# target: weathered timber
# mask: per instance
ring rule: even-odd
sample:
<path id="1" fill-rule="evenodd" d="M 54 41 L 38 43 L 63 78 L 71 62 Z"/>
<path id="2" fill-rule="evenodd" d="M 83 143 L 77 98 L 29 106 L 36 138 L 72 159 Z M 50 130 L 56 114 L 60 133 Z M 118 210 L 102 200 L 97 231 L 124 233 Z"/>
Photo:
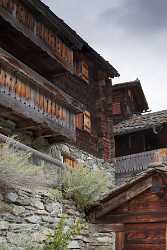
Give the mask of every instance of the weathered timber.
<path id="1" fill-rule="evenodd" d="M 50 28 L 46 27 L 44 23 L 37 21 L 37 19 L 21 2 L 17 1 L 16 0 L 14 4 L 13 2 L 13 8 L 12 10 L 7 7 L 9 6 L 4 7 L 2 3 L 0 9 L 0 16 L 5 20 L 10 23 L 10 25 L 30 39 L 38 46 L 44 50 L 48 55 L 54 59 L 61 65 L 69 70 L 69 71 L 73 72 L 73 51 L 64 44 L 61 39 L 59 39 L 56 35 Z M 11 4 L 12 4 L 13 0 L 10 0 Z"/>
<path id="2" fill-rule="evenodd" d="M 166 250 L 167 244 L 166 237 L 167 233 L 167 169 L 165 166 L 160 166 L 146 172 L 131 183 L 124 185 L 116 190 L 103 200 L 98 210 L 95 208 L 94 214 L 95 222 L 100 224 L 100 228 L 104 224 L 104 230 L 114 228 L 116 233 L 116 249 L 119 250 L 154 250 Z M 144 187 L 144 183 L 150 183 L 151 186 L 145 190 L 139 187 Z M 127 195 L 122 204 L 122 200 L 121 194 Z M 117 201 L 117 206 L 118 207 L 114 208 L 115 201 Z M 120 197 L 121 198 L 120 202 L 116 199 Z M 118 225 L 121 223 L 120 228 Z M 130 195 L 128 198 L 128 192 Z M 113 225 L 113 224 L 115 224 L 115 229 Z M 110 200 L 110 203 L 107 201 Z M 133 197 L 132 192 L 134 195 Z M 93 218 L 93 212 L 92 215 Z"/>
<path id="3" fill-rule="evenodd" d="M 61 135 L 69 139 L 70 140 L 74 140 L 74 142 L 76 138 L 75 129 L 71 129 L 63 126 L 63 122 L 60 120 L 51 118 L 48 114 L 44 115 L 42 112 L 41 113 L 37 107 L 29 105 L 23 101 L 22 101 L 10 96 L 8 93 L 4 93 L 4 91 L 1 91 L 0 94 L 0 105 L 4 106 L 14 111 L 17 115 L 31 120 L 35 122 L 45 129 L 45 128 L 49 128 L 52 131 L 53 135 Z"/>
<path id="4" fill-rule="evenodd" d="M 0 61 L 1 65 L 5 65 L 6 67 L 12 71 L 17 75 L 22 76 L 22 79 L 23 77 L 25 81 L 31 81 L 29 82 L 39 88 L 43 89 L 43 91 L 49 95 L 55 98 L 58 102 L 63 104 L 69 108 L 74 112 L 83 112 L 85 109 L 84 105 L 78 101 L 77 100 L 77 99 L 66 93 L 59 88 L 54 84 L 43 77 L 37 73 L 10 54 L 1 48 L 0 49 Z"/>
<path id="5" fill-rule="evenodd" d="M 103 216 L 109 212 L 109 211 L 114 209 L 121 205 L 122 204 L 132 199 L 142 192 L 143 192 L 148 189 L 152 186 L 152 179 L 150 176 L 148 179 L 142 182 L 137 183 L 130 189 L 118 194 L 117 196 L 107 200 L 103 203 L 102 207 L 97 208 L 95 213 L 96 219 Z"/>
<path id="6" fill-rule="evenodd" d="M 63 163 L 58 160 L 51 157 L 34 149 L 27 146 L 13 139 L 3 135 L 4 134 L 0 134 L 0 142 L 2 143 L 6 143 L 11 146 L 17 150 L 24 151 L 30 153 L 32 157 L 35 157 L 37 163 L 37 158 L 39 163 L 39 159 L 42 163 L 43 160 L 45 163 L 49 163 L 51 165 L 55 165 L 55 166 L 63 169 L 66 166 Z"/>

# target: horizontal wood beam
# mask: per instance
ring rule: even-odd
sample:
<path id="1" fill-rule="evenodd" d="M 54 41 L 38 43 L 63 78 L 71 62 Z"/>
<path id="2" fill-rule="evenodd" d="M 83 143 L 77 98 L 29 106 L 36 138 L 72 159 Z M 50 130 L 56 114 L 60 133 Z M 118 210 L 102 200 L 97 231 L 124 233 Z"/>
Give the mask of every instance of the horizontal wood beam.
<path id="1" fill-rule="evenodd" d="M 97 228 L 99 233 L 103 233 L 118 232 L 124 232 L 125 230 L 125 225 L 123 224 L 97 224 L 96 227 Z"/>
<path id="2" fill-rule="evenodd" d="M 142 223 L 146 223 L 163 222 L 167 222 L 167 214 L 166 209 L 160 211 L 142 212 L 129 212 L 122 214 L 113 215 L 112 213 L 109 215 L 100 219 L 99 218 L 99 223 L 105 223 L 110 225 L 112 223 L 125 223 L 131 224 Z M 97 222 L 98 224 L 98 221 Z"/>

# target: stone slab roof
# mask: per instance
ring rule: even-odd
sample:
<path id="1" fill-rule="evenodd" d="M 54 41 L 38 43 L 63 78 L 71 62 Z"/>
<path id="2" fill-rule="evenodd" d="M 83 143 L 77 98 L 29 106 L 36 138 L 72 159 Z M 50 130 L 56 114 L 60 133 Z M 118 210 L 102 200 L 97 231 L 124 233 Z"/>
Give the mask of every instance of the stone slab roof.
<path id="1" fill-rule="evenodd" d="M 158 127 L 163 124 L 167 124 L 167 110 L 163 110 L 163 111 L 156 112 L 143 115 L 134 115 L 128 119 L 123 121 L 119 123 L 114 126 L 114 134 L 116 135 L 127 134 L 135 132 L 141 130 L 145 130 L 151 128 Z"/>

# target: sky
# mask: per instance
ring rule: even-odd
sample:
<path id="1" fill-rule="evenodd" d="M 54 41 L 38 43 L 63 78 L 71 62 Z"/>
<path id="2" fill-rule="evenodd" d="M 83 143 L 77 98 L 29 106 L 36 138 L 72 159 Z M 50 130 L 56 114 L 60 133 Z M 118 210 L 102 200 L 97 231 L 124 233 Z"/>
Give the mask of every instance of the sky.
<path id="1" fill-rule="evenodd" d="M 121 83 L 127 81 L 131 81 L 139 78 L 145 93 L 151 111 L 155 111 L 167 109 L 167 38 L 167 0 L 83 0 L 43 0 L 44 3 L 49 6 L 52 11 L 62 19 L 81 36 L 96 50 L 118 70 L 121 76 L 113 80 L 113 83 Z"/>

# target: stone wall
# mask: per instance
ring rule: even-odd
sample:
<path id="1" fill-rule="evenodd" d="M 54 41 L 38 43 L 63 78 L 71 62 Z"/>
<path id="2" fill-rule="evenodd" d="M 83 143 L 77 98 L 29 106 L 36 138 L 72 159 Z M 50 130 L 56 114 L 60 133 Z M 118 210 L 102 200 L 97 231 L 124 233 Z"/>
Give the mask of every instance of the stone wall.
<path id="1" fill-rule="evenodd" d="M 103 159 L 98 158 L 74 146 L 67 144 L 55 144 L 50 151 L 51 156 L 58 159 L 63 162 L 63 158 L 64 156 L 68 156 L 76 160 L 77 164 L 80 166 L 85 165 L 91 169 L 91 170 L 95 170 L 99 169 L 104 171 L 109 177 L 111 186 L 112 188 L 115 184 L 115 171 L 114 164 L 108 162 Z"/>
<path id="2" fill-rule="evenodd" d="M 76 218 L 80 218 L 85 225 L 85 229 L 83 230 L 82 234 L 76 237 L 69 245 L 69 249 L 88 250 L 94 249 L 99 250 L 115 250 L 115 233 L 105 233 L 97 230 L 96 226 L 86 222 L 85 215 L 83 212 L 77 210 L 76 206 L 74 205 L 73 201 L 67 200 L 63 200 L 59 201 L 54 198 L 49 193 L 43 192 L 31 192 L 27 190 L 23 190 L 16 191 L 11 191 L 4 194 L 0 196 L 0 250 L 2 245 L 5 246 L 7 245 L 10 248 L 4 248 L 2 249 L 20 250 L 29 249 L 33 249 L 31 246 L 31 242 L 35 242 L 39 244 L 38 248 L 39 250 L 47 239 L 49 233 L 53 233 L 56 226 L 63 214 L 67 215 L 66 226 L 67 231 L 69 227 L 73 223 Z M 25 246 L 26 242 L 28 243 L 29 247 Z"/>

